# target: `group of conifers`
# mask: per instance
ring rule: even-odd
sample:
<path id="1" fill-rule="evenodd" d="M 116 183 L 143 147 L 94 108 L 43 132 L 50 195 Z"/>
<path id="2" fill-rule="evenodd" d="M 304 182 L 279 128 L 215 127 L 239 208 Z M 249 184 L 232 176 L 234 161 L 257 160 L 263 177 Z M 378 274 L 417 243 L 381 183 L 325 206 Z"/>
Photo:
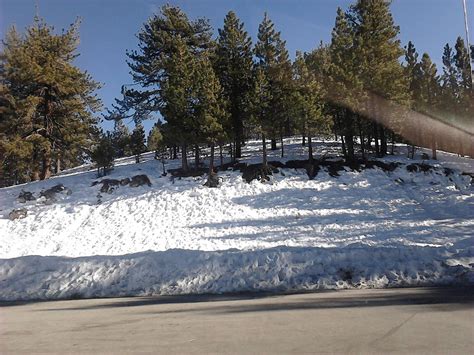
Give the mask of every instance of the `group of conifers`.
<path id="1" fill-rule="evenodd" d="M 146 22 L 138 33 L 138 49 L 127 51 L 132 85 L 123 85 L 121 95 L 102 117 L 116 122 L 114 131 L 105 133 L 99 128 L 97 114 L 103 107 L 95 92 L 100 86 L 89 74 L 73 65 L 78 43 L 78 21 L 59 35 L 39 17 L 22 35 L 13 28 L 6 35 L 0 58 L 0 186 L 47 178 L 54 172 L 83 163 L 91 158 L 106 171 L 116 157 L 133 154 L 138 158 L 148 148 L 162 154 L 169 150 L 171 159 L 181 155 L 183 171 L 189 171 L 188 156 L 194 150 L 195 167 L 199 166 L 201 148 L 210 147 L 210 172 L 213 168 L 215 148 L 228 149 L 233 160 L 241 158 L 243 144 L 250 138 L 262 139 L 262 164 L 267 165 L 267 142 L 274 151 L 280 141 L 281 156 L 285 154 L 283 140 L 286 136 L 300 134 L 308 148 L 308 159 L 313 160 L 312 136 L 333 135 L 341 141 L 343 156 L 352 161 L 359 152 L 364 158 L 369 150 L 379 157 L 388 153 L 390 142 L 405 141 L 400 134 L 407 125 L 402 115 L 395 115 L 382 123 L 375 119 L 380 108 L 374 95 L 396 104 L 461 126 L 473 116 L 474 108 L 470 60 L 464 41 L 459 37 L 452 48 L 448 43 L 444 49 L 440 73 L 426 52 L 420 57 L 411 41 L 404 48 L 398 39 L 399 31 L 390 12 L 390 2 L 383 0 L 356 0 L 347 10 L 338 9 L 330 43 L 322 43 L 308 53 L 297 52 L 294 61 L 290 58 L 285 42 L 266 12 L 258 30 L 257 38 L 254 44 L 236 14 L 230 10 L 215 38 L 209 21 L 203 18 L 191 19 L 178 7 L 166 5 Z M 158 119 L 146 140 L 142 123 L 143 119 Z M 135 121 L 135 128 L 130 135 L 124 121 Z M 429 138 L 435 158 L 436 138 Z M 430 137 L 428 130 L 422 135 Z"/>

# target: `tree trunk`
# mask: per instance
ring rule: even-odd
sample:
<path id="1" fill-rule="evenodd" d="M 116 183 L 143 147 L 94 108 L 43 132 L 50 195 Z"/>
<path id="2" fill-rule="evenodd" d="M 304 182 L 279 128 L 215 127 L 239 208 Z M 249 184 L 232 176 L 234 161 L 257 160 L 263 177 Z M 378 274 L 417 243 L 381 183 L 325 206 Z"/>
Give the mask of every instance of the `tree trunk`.
<path id="1" fill-rule="evenodd" d="M 375 153 L 377 157 L 380 157 L 379 141 L 378 130 L 377 123 L 374 122 L 373 125 L 373 131 L 375 146 Z"/>
<path id="2" fill-rule="evenodd" d="M 183 145 L 181 149 L 182 161 L 182 170 L 185 172 L 187 172 L 189 168 L 188 166 L 187 155 L 187 146 L 185 145 Z"/>
<path id="3" fill-rule="evenodd" d="M 385 156 L 387 153 L 387 139 L 385 130 L 383 126 L 381 125 L 379 125 L 380 131 L 380 137 L 381 141 L 380 152 L 381 157 Z"/>
<path id="4" fill-rule="evenodd" d="M 56 162 L 56 168 L 55 173 L 58 174 L 61 172 L 61 161 L 60 157 L 57 157 Z"/>
<path id="5" fill-rule="evenodd" d="M 51 157 L 51 153 L 49 149 L 45 149 L 44 152 L 43 159 L 43 163 L 41 176 L 41 180 L 44 180 L 50 178 L 51 174 L 51 165 L 52 161 Z"/>
<path id="6" fill-rule="evenodd" d="M 308 135 L 308 159 L 310 163 L 313 163 L 313 153 L 312 140 L 310 135 Z"/>
<path id="7" fill-rule="evenodd" d="M 432 144 L 432 158 L 433 160 L 437 160 L 437 148 L 436 141 L 433 141 Z"/>
<path id="8" fill-rule="evenodd" d="M 393 131 L 391 133 L 391 155 L 394 155 L 394 151 L 395 139 L 395 135 Z"/>
<path id="9" fill-rule="evenodd" d="M 195 170 L 198 171 L 199 169 L 200 156 L 199 155 L 199 146 L 197 145 L 195 145 Z"/>
<path id="10" fill-rule="evenodd" d="M 220 161 L 220 166 L 222 167 L 224 165 L 223 162 L 223 151 L 222 144 L 219 145 Z"/>
<path id="11" fill-rule="evenodd" d="M 347 153 L 346 158 L 349 160 L 354 160 L 354 146 L 353 135 L 349 134 L 346 134 L 345 136 L 345 140 Z"/>
<path id="12" fill-rule="evenodd" d="M 341 145 L 344 158 L 345 157 L 347 156 L 347 151 L 344 139 L 342 135 L 341 136 Z"/>
<path id="13" fill-rule="evenodd" d="M 177 152 L 178 148 L 175 144 L 173 147 L 173 158 L 171 159 L 177 159 Z"/>
<path id="14" fill-rule="evenodd" d="M 303 147 L 306 146 L 306 138 L 304 134 L 302 136 L 302 145 Z"/>
<path id="15" fill-rule="evenodd" d="M 52 131 L 51 133 L 52 128 L 49 122 L 49 120 L 51 113 L 51 96 L 50 87 L 48 87 L 45 93 L 44 101 L 45 99 L 44 108 L 45 108 L 43 120 L 43 127 L 45 132 L 44 136 L 48 141 L 49 147 L 43 150 L 42 166 L 42 170 L 40 178 L 43 180 L 48 179 L 51 175 L 51 167 L 52 163 L 51 152 L 53 145 L 51 145 L 51 137 Z"/>
<path id="16" fill-rule="evenodd" d="M 277 150 L 277 146 L 276 139 L 272 138 L 271 141 L 271 149 L 272 151 Z"/>
<path id="17" fill-rule="evenodd" d="M 36 181 L 40 180 L 40 173 L 38 169 L 36 168 L 34 168 L 31 174 L 31 179 L 32 181 Z"/>
<path id="18" fill-rule="evenodd" d="M 283 140 L 283 136 L 282 133 L 280 137 L 281 143 L 281 158 L 285 157 L 284 156 L 284 147 Z"/>
<path id="19" fill-rule="evenodd" d="M 237 137 L 237 138 L 234 144 L 235 144 L 235 157 L 237 158 L 241 158 L 242 154 L 241 149 L 241 141 L 240 137 Z"/>
<path id="20" fill-rule="evenodd" d="M 230 144 L 230 155 L 231 161 L 235 163 L 235 156 L 233 154 L 233 146 L 231 142 Z"/>
<path id="21" fill-rule="evenodd" d="M 263 157 L 262 164 L 263 166 L 267 166 L 267 151 L 265 135 L 263 134 L 262 133 L 262 137 L 263 153 Z"/>
<path id="22" fill-rule="evenodd" d="M 364 137 L 363 133 L 361 120 L 359 116 L 357 121 L 359 130 L 360 147 L 361 147 L 362 158 L 365 159 L 365 152 L 364 141 Z"/>
<path id="23" fill-rule="evenodd" d="M 211 145 L 210 154 L 209 171 L 209 176 L 211 176 L 214 172 L 214 153 L 215 147 L 213 142 Z"/>

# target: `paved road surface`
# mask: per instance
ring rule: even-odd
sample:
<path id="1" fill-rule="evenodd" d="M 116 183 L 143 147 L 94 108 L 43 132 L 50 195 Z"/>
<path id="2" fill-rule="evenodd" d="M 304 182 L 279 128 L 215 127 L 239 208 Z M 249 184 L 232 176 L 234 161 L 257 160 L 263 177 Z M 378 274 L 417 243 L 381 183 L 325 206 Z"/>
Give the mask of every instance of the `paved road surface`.
<path id="1" fill-rule="evenodd" d="M 221 353 L 306 353 L 310 352 L 361 353 L 373 352 L 474 354 L 474 288 L 454 289 L 424 288 L 423 289 L 363 290 L 297 294 L 291 295 L 181 296 L 165 297 L 75 300 L 18 304 L 0 304 L 0 353 L 19 352 L 71 352 L 94 353 L 98 352 Z"/>

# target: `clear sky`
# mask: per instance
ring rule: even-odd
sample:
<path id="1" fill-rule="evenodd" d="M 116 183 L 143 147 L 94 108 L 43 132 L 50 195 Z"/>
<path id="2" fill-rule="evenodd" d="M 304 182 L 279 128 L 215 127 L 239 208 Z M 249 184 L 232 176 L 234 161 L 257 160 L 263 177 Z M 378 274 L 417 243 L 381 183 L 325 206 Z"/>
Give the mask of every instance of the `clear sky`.
<path id="1" fill-rule="evenodd" d="M 230 10 L 235 11 L 245 25 L 247 31 L 254 39 L 265 10 L 286 41 L 290 53 L 293 58 L 296 50 L 308 51 L 314 48 L 321 40 L 328 43 L 334 22 L 337 7 L 347 8 L 353 1 L 347 0 L 167 0 L 0 0 L 0 37 L 4 37 L 5 33 L 10 26 L 15 25 L 21 31 L 31 23 L 35 14 L 35 4 L 38 4 L 39 15 L 58 30 L 67 27 L 77 16 L 83 20 L 80 30 L 81 42 L 79 49 L 80 55 L 76 61 L 78 66 L 90 72 L 93 77 L 104 85 L 99 94 L 107 108 L 111 105 L 115 97 L 119 97 L 121 85 L 131 82 L 125 54 L 126 49 L 135 49 L 137 45 L 136 35 L 145 21 L 165 3 L 180 6 L 190 18 L 205 17 L 209 19 L 215 31 L 222 26 L 225 14 Z M 396 22 L 401 28 L 400 38 L 404 46 L 411 39 L 420 53 L 428 52 L 434 61 L 440 67 L 443 45 L 448 42 L 453 45 L 457 36 L 464 36 L 464 26 L 462 0 L 393 0 L 392 11 Z M 467 0 L 469 17 L 469 25 L 473 32 L 474 0 Z M 111 123 L 105 123 L 103 127 L 110 128 Z M 151 121 L 144 126 L 150 127 Z"/>

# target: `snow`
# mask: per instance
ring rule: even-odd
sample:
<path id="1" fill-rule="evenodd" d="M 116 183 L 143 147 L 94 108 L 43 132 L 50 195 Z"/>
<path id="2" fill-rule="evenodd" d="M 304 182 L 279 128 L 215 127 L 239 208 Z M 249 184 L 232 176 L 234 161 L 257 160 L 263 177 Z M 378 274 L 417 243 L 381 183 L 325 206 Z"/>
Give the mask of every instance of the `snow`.
<path id="1" fill-rule="evenodd" d="M 397 146 L 398 154 L 384 160 L 403 162 L 401 166 L 391 173 L 376 169 L 341 172 L 341 177 L 331 177 L 324 169 L 310 182 L 304 170 L 283 169 L 267 183 L 245 183 L 238 171 L 221 172 L 222 186 L 213 190 L 203 186 L 204 178 L 171 179 L 161 176 L 161 163 L 152 159 L 152 153 L 145 154 L 143 163 L 135 164 L 132 157 L 119 160 L 109 178 L 119 179 L 147 173 L 153 185 L 134 188 L 121 186 L 110 194 L 102 193 L 98 204 L 99 185 L 90 187 L 97 174 L 87 164 L 49 180 L 0 189 L 0 259 L 0 300 L 219 292 L 290 290 L 361 287 L 385 287 L 474 282 L 474 188 L 469 177 L 460 172 L 474 172 L 474 160 L 439 152 L 437 161 L 427 162 L 440 168 L 430 173 L 409 173 L 405 165 L 417 161 L 406 159 L 403 146 Z M 58 202 L 48 206 L 39 200 L 22 204 L 15 200 L 22 189 L 36 193 L 59 183 L 72 190 L 72 195 L 58 194 Z M 285 141 L 288 156 L 281 160 L 304 159 L 306 151 L 297 138 Z M 315 154 L 334 155 L 340 149 L 336 143 L 318 141 Z M 258 162 L 259 142 L 252 142 L 245 147 L 246 161 Z M 7 215 L 13 208 L 28 208 L 28 217 L 10 222 Z M 442 167 L 454 168 L 454 175 L 445 176 Z M 166 168 L 176 167 L 180 161 L 169 161 Z M 271 152 L 270 160 L 276 160 L 280 151 Z"/>

